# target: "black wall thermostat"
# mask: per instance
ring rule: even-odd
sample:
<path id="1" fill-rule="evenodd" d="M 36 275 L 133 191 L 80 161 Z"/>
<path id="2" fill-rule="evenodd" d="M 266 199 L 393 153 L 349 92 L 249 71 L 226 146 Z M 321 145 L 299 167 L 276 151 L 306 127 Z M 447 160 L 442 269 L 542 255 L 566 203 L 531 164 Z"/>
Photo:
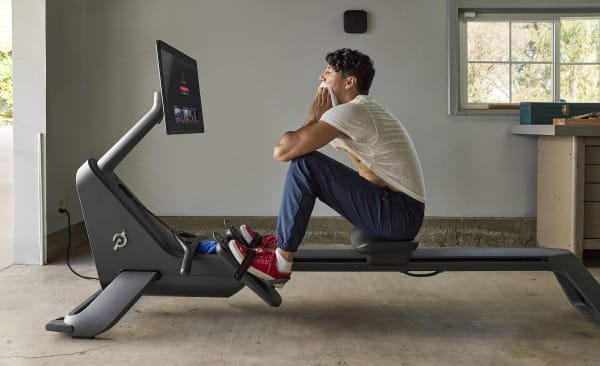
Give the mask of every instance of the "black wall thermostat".
<path id="1" fill-rule="evenodd" d="M 347 33 L 365 33 L 367 29 L 367 15 L 366 11 L 362 10 L 348 10 L 344 12 L 344 31 Z"/>

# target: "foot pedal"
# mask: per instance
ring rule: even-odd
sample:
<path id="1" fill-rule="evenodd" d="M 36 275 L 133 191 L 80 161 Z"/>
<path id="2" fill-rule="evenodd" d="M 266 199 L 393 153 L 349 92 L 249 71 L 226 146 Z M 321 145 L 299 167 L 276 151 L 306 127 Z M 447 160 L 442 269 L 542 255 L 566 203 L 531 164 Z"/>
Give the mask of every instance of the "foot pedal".
<path id="1" fill-rule="evenodd" d="M 219 233 L 217 232 L 213 232 L 213 237 L 217 242 L 221 248 L 227 252 L 229 252 L 228 245 L 228 240 Z"/>
<path id="2" fill-rule="evenodd" d="M 236 240 L 249 248 L 255 248 L 259 247 L 262 240 L 262 236 L 257 235 L 249 244 L 233 223 L 231 223 L 228 219 L 224 219 L 224 223 L 227 228 L 226 235 L 227 240 Z"/>
<path id="3" fill-rule="evenodd" d="M 257 278 L 250 273 L 246 273 L 240 280 L 244 284 L 268 304 L 273 307 L 278 307 L 282 302 L 281 296 L 279 294 L 273 286 L 278 284 L 271 285 Z M 234 273 L 239 269 L 240 265 L 230 252 L 227 239 L 222 235 L 214 231 L 213 236 L 218 243 L 217 250 L 218 255 L 220 255 L 229 266 Z"/>
<path id="4" fill-rule="evenodd" d="M 239 265 L 233 276 L 237 281 L 241 281 L 242 277 L 246 274 L 248 269 L 252 263 L 256 255 L 255 251 L 250 249 L 244 259 Z M 231 254 L 228 244 L 229 243 L 228 239 L 223 236 L 217 232 L 213 232 L 213 236 L 220 245 L 221 249 L 225 249 L 227 253 Z"/>
<path id="5" fill-rule="evenodd" d="M 284 287 L 285 285 L 289 280 L 290 279 L 275 279 L 271 280 L 264 280 L 264 282 L 273 287 L 276 288 L 280 289 Z"/>

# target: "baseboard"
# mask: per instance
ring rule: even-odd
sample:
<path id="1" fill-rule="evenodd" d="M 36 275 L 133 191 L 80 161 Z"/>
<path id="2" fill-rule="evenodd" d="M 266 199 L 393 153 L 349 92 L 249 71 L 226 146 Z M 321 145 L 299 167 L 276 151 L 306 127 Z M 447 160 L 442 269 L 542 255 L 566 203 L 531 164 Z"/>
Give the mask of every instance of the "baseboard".
<path id="1" fill-rule="evenodd" d="M 417 238 L 422 246 L 431 247 L 536 247 L 536 218 L 468 218 L 426 217 L 420 232 Z M 351 224 L 341 217 L 312 217 L 305 237 L 304 241 L 314 243 L 349 243 L 348 234 L 352 228 Z M 188 231 L 201 235 L 211 236 L 213 231 L 224 231 L 223 217 L 185 217 L 171 216 L 162 218 L 167 224 L 175 229 Z M 245 216 L 241 217 L 229 217 L 233 222 L 238 224 L 245 223 L 262 232 L 274 232 L 276 227 L 276 217 L 260 217 Z"/>
<path id="2" fill-rule="evenodd" d="M 64 228 L 47 236 L 47 256 L 48 264 L 65 258 L 68 242 L 68 228 Z M 71 230 L 71 244 L 72 248 L 85 244 L 87 244 L 88 240 L 84 222 L 80 222 L 80 223 L 72 225 Z"/>
<path id="3" fill-rule="evenodd" d="M 459 218 L 437 217 L 426 217 L 417 238 L 422 246 L 441 247 L 537 247 L 536 230 L 536 218 Z"/>
<path id="4" fill-rule="evenodd" d="M 466 218 L 426 217 L 417 239 L 422 247 L 536 247 L 536 218 Z M 304 241 L 308 243 L 349 243 L 348 235 L 353 225 L 339 217 L 312 217 Z M 160 218 L 174 230 L 181 230 L 204 236 L 211 237 L 213 231 L 224 232 L 223 217 L 208 216 L 169 216 Z M 48 263 L 64 258 L 67 246 L 68 230 L 64 229 L 48 235 Z M 246 223 L 260 232 L 275 232 L 277 217 L 268 217 L 239 216 L 228 218 L 236 224 Z M 88 242 L 84 222 L 72 226 L 72 248 Z"/>

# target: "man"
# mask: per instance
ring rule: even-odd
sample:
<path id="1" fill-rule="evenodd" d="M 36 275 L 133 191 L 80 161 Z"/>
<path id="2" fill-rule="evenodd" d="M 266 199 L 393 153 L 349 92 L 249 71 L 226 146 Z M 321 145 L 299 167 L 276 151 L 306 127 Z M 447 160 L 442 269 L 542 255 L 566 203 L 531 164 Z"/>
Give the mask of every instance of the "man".
<path id="1" fill-rule="evenodd" d="M 355 50 L 341 49 L 330 53 L 325 58 L 328 64 L 320 79 L 328 88 L 319 88 L 306 121 L 299 130 L 286 132 L 274 149 L 274 159 L 285 162 L 291 161 L 285 183 L 277 227 L 277 236 L 266 236 L 260 247 L 256 249 L 256 256 L 248 272 L 268 282 L 282 284 L 290 278 L 294 254 L 303 238 L 317 198 L 332 208 L 358 228 L 370 236 L 385 240 L 411 240 L 417 235 L 423 220 L 425 196 L 422 172 L 414 146 L 406 130 L 400 122 L 368 94 L 375 72 L 371 58 Z M 328 143 L 338 150 L 345 150 L 358 171 L 315 151 Z M 249 250 L 241 243 L 232 239 L 228 245 L 237 262 L 242 262 Z M 251 238 L 258 234 L 242 224 L 242 235 Z M 333 92 L 339 104 L 333 108 L 329 89 Z"/>

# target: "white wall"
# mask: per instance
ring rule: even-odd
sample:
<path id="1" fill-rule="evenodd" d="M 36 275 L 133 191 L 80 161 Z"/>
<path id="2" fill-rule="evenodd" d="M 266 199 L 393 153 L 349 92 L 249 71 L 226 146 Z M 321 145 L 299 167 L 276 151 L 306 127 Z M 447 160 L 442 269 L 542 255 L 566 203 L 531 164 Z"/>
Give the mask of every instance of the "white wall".
<path id="1" fill-rule="evenodd" d="M 19 0 L 13 2 L 13 83 L 14 127 L 13 131 L 14 145 L 14 227 L 15 263 L 41 263 L 40 252 L 42 237 L 40 228 L 43 224 L 40 188 L 38 177 L 40 170 L 38 144 L 38 134 L 45 133 L 46 123 L 46 63 L 45 0 Z"/>
<path id="2" fill-rule="evenodd" d="M 0 126 L 0 270 L 14 264 L 14 256 L 13 225 L 14 227 L 13 212 L 14 209 L 13 200 L 13 126 Z"/>
<path id="3" fill-rule="evenodd" d="M 507 134 L 508 127 L 519 122 L 517 117 L 448 117 L 447 112 L 447 21 L 446 0 L 406 1 L 372 0 L 367 2 L 354 0 L 323 1 L 241 0 L 205 1 L 187 0 L 106 0 L 87 2 L 87 47 L 89 78 L 89 113 L 96 156 L 107 149 L 151 105 L 152 91 L 159 90 L 154 40 L 162 39 L 194 57 L 198 61 L 206 130 L 205 135 L 165 136 L 163 124 L 155 128 L 118 170 L 122 177 L 145 203 L 159 215 L 277 215 L 286 165 L 271 159 L 272 148 L 283 131 L 297 128 L 305 117 L 317 84 L 317 78 L 325 65 L 323 58 L 326 52 L 341 47 L 350 47 L 364 51 L 374 59 L 377 72 L 371 94 L 389 108 L 406 126 L 412 135 L 423 166 L 428 199 L 427 216 L 489 216 L 508 217 L 535 216 L 535 139 Z M 343 33 L 342 14 L 346 9 L 366 9 L 369 14 L 369 31 L 365 34 L 347 34 Z M 319 208 L 315 214 L 329 214 L 333 212 Z M 326 147 L 326 152 L 337 157 L 337 153 Z"/>

